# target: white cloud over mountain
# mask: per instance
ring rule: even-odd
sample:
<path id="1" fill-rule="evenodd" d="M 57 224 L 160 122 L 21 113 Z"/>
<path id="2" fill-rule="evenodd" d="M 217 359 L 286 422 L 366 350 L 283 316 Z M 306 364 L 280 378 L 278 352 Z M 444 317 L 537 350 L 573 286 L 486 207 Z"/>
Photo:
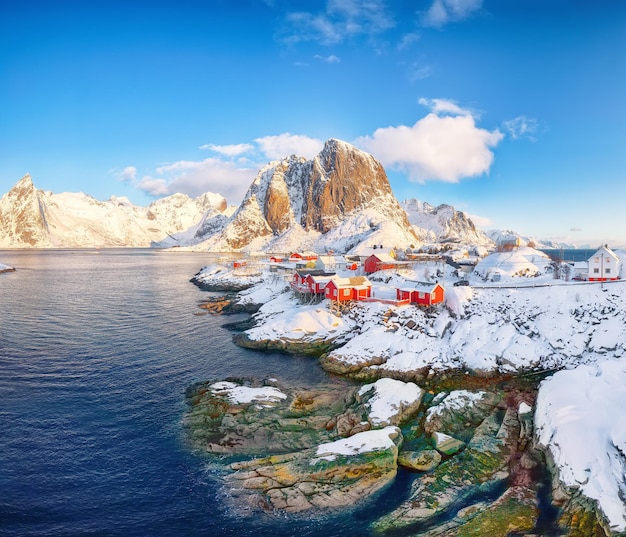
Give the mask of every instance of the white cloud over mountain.
<path id="1" fill-rule="evenodd" d="M 254 140 L 258 145 L 261 152 L 267 157 L 271 159 L 280 159 L 290 155 L 295 154 L 308 158 L 312 158 L 320 152 L 325 143 L 321 140 L 302 135 L 293 135 L 289 133 L 284 133 L 279 135 L 261 137 Z"/>
<path id="2" fill-rule="evenodd" d="M 303 135 L 294 135 L 290 133 L 281 134 L 256 138 L 253 143 L 242 143 L 225 145 L 213 144 L 202 145 L 199 149 L 211 151 L 219 155 L 198 161 L 188 160 L 181 160 L 158 167 L 153 175 L 146 175 L 140 179 L 136 178 L 136 167 L 128 167 L 122 172 L 115 172 L 118 176 L 130 181 L 139 189 L 157 198 L 175 193 L 183 193 L 195 198 L 205 192 L 221 193 L 231 203 L 239 203 L 243 197 L 259 169 L 270 160 L 277 160 L 293 154 L 312 158 L 320 152 L 324 145 L 323 141 Z"/>
<path id="3" fill-rule="evenodd" d="M 400 125 L 377 129 L 371 136 L 364 136 L 355 141 L 356 145 L 368 151 L 384 165 L 405 173 L 414 181 L 438 180 L 448 182 L 458 182 L 461 178 L 481 175 L 489 171 L 494 157 L 492 150 L 503 138 L 503 134 L 497 129 L 491 131 L 477 127 L 474 116 L 469 110 L 462 108 L 452 101 L 441 99 L 420 99 L 420 103 L 429 106 L 432 112 L 411 126 Z"/>
<path id="4" fill-rule="evenodd" d="M 209 150 L 231 157 L 239 155 L 245 153 L 254 149 L 253 145 L 246 143 L 241 143 L 239 144 L 221 145 L 211 144 L 207 144 L 200 146 L 200 149 Z"/>
<path id="5" fill-rule="evenodd" d="M 429 108 L 431 112 L 411 126 L 402 125 L 379 128 L 371 135 L 359 137 L 353 143 L 370 153 L 386 167 L 405 173 L 410 180 L 420 182 L 431 180 L 455 182 L 467 177 L 478 176 L 488 172 L 494 160 L 493 150 L 504 136 L 498 129 L 492 131 L 476 126 L 477 113 L 450 100 L 421 98 L 419 103 Z M 281 134 L 259 137 L 250 142 L 225 145 L 211 143 L 200 146 L 200 149 L 211 151 L 217 155 L 199 161 L 181 160 L 158 167 L 153 174 L 136 179 L 137 171 L 132 165 L 115 174 L 132 182 L 139 189 L 155 197 L 159 197 L 178 192 L 194 197 L 206 192 L 220 193 L 231 203 L 240 203 L 257 171 L 270 160 L 278 160 L 293 154 L 312 160 L 322 149 L 325 143 L 317 138 L 286 132 Z M 520 133 L 529 133 L 516 123 L 509 126 L 517 128 Z"/>

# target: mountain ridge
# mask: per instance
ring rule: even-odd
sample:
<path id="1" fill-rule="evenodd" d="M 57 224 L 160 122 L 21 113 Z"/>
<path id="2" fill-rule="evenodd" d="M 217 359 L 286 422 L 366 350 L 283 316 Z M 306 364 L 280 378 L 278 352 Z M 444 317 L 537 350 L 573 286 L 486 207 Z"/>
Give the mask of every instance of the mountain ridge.
<path id="1" fill-rule="evenodd" d="M 10 248 L 103 247 L 150 247 L 172 234 L 185 230 L 211 212 L 220 213 L 219 209 L 226 206 L 226 201 L 222 196 L 208 193 L 194 199 L 180 193 L 157 200 L 145 208 L 133 205 L 127 198 L 114 197 L 103 203 L 84 193 L 66 193 L 56 194 L 38 189 L 34 185 L 30 174 L 26 174 L 10 191 L 0 198 L 0 247 Z"/>
<path id="2" fill-rule="evenodd" d="M 25 247 L 43 248 L 66 247 L 180 247 L 202 251 L 285 252 L 306 249 L 348 253 L 364 248 L 384 245 L 403 249 L 427 246 L 431 249 L 479 246 L 493 250 L 502 241 L 517 236 L 524 245 L 532 240 L 510 231 L 482 231 L 477 229 L 469 216 L 447 204 L 436 206 L 411 198 L 399 204 L 392 191 L 383 166 L 370 155 L 343 141 L 330 138 L 319 154 L 312 159 L 294 155 L 268 163 L 259 170 L 240 205 L 228 207 L 225 198 L 219 194 L 205 193 L 194 199 L 180 193 L 156 200 L 147 207 L 134 206 L 127 198 L 113 196 L 103 203 L 84 193 L 53 193 L 36 188 L 29 173 L 21 178 L 10 191 L 0 198 L 0 248 Z"/>

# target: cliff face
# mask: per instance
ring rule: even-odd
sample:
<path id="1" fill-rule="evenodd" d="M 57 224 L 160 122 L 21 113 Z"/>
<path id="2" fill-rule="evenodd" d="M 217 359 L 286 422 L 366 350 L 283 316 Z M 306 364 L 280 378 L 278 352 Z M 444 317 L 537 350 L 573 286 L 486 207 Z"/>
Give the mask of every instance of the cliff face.
<path id="1" fill-rule="evenodd" d="M 303 225 L 308 229 L 313 229 L 325 233 L 344 215 L 364 207 L 372 206 L 382 198 L 394 197 L 391 190 L 384 168 L 372 156 L 338 140 L 331 139 L 326 144 L 323 150 L 314 160 L 304 208 Z M 401 211 L 398 217 L 402 220 Z"/>
<path id="2" fill-rule="evenodd" d="M 342 235 L 352 237 L 351 245 L 365 240 L 384 223 L 392 222 L 398 229 L 396 236 L 400 244 L 418 242 L 405 213 L 394 197 L 383 167 L 370 155 L 359 150 L 347 143 L 332 139 L 327 141 L 323 150 L 312 160 L 294 156 L 269 164 L 262 169 L 253 182 L 240 207 L 217 241 L 213 240 L 213 245 L 221 244 L 228 249 L 243 249 L 263 237 L 266 244 L 287 234 L 307 235 L 312 247 L 323 245 L 320 235 L 336 236 L 337 229 L 343 227 Z"/>

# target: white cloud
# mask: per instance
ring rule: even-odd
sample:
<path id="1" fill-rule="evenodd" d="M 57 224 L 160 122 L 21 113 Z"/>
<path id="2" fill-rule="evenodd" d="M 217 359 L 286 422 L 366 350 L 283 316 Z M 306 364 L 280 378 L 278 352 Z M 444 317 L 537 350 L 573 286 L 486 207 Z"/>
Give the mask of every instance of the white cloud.
<path id="1" fill-rule="evenodd" d="M 423 80 L 428 78 L 432 75 L 434 70 L 432 66 L 427 64 L 423 64 L 419 62 L 414 62 L 409 68 L 409 72 L 408 77 L 411 82 L 414 82 L 418 80 Z"/>
<path id="2" fill-rule="evenodd" d="M 286 15 L 287 26 L 279 38 L 283 41 L 292 44 L 309 41 L 316 41 L 326 45 L 338 44 L 349 38 L 361 35 L 372 36 L 381 33 L 394 26 L 394 22 L 383 0 L 328 0 L 325 9 L 320 12 L 292 12 Z"/>
<path id="3" fill-rule="evenodd" d="M 156 172 L 160 177 L 153 177 L 147 176 L 137 183 L 137 187 L 155 197 L 169 195 L 175 193 L 184 193 L 192 197 L 196 197 L 206 192 L 220 193 L 232 203 L 240 202 L 257 172 L 257 168 L 246 168 L 239 166 L 232 162 L 216 158 L 208 158 L 201 161 L 180 161 L 157 168 Z"/>
<path id="4" fill-rule="evenodd" d="M 359 138 L 354 143 L 370 152 L 385 166 L 407 173 L 411 180 L 421 182 L 428 180 L 438 180 L 448 182 L 456 182 L 465 177 L 478 176 L 489 171 L 494 157 L 492 149 L 502 140 L 503 135 L 498 129 L 491 131 L 476 127 L 475 118 L 468 111 L 449 101 L 439 99 L 427 100 L 438 113 L 432 112 L 411 126 L 400 125 L 377 129 L 372 135 Z"/>
<path id="5" fill-rule="evenodd" d="M 512 139 L 516 140 L 521 138 L 525 138 L 533 142 L 537 140 L 536 135 L 542 130 L 542 126 L 538 120 L 521 115 L 511 120 L 503 122 L 503 127 L 505 131 L 509 133 Z"/>
<path id="6" fill-rule="evenodd" d="M 146 175 L 141 180 L 136 180 L 136 169 L 133 174 L 128 173 L 129 178 L 137 188 L 155 197 L 160 197 L 177 193 L 182 193 L 195 197 L 206 192 L 220 193 L 232 203 L 239 203 L 242 199 L 258 171 L 267 161 L 285 158 L 293 154 L 313 159 L 322 149 L 325 142 L 303 135 L 295 135 L 288 133 L 254 139 L 254 143 L 244 143 L 227 145 L 207 144 L 200 148 L 211 150 L 221 155 L 197 161 L 191 160 L 181 160 L 156 167 L 154 175 Z"/>
<path id="7" fill-rule="evenodd" d="M 241 143 L 239 144 L 221 145 L 211 144 L 207 144 L 200 146 L 200 149 L 205 150 L 210 150 L 222 154 L 226 156 L 233 157 L 245 153 L 254 149 L 253 145 L 246 143 Z"/>
<path id="8" fill-rule="evenodd" d="M 324 142 L 318 139 L 312 138 L 302 135 L 293 135 L 289 133 L 284 133 L 279 135 L 262 137 L 254 140 L 259 146 L 264 155 L 271 159 L 281 159 L 294 154 L 308 158 L 312 158 L 318 154 L 324 146 Z"/>
<path id="9" fill-rule="evenodd" d="M 113 174 L 117 177 L 122 181 L 130 182 L 136 180 L 137 168 L 134 166 L 127 166 L 121 171 L 113 169 L 108 171 Z"/>
<path id="10" fill-rule="evenodd" d="M 485 228 L 493 225 L 493 221 L 490 218 L 472 214 L 466 213 L 467 215 L 474 224 L 476 226 L 480 228 Z"/>
<path id="11" fill-rule="evenodd" d="M 417 101 L 422 105 L 428 107 L 433 113 L 438 114 L 467 115 L 475 115 L 468 109 L 462 108 L 452 100 L 442 99 L 433 99 L 421 98 Z"/>
<path id="12" fill-rule="evenodd" d="M 431 6 L 422 16 L 422 25 L 439 28 L 449 23 L 459 21 L 469 17 L 482 7 L 482 0 L 434 0 Z"/>
<path id="13" fill-rule="evenodd" d="M 415 32 L 403 35 L 397 46 L 398 50 L 403 50 L 409 47 L 420 39 L 420 34 Z"/>
<path id="14" fill-rule="evenodd" d="M 324 62 L 332 64 L 333 63 L 339 63 L 341 62 L 340 58 L 334 55 L 330 55 L 326 57 L 319 55 L 315 55 L 314 58 Z"/>
<path id="15" fill-rule="evenodd" d="M 155 197 L 160 197 L 168 195 L 174 193 L 169 190 L 169 188 L 165 179 L 156 179 L 149 176 L 145 176 L 136 184 L 137 188 Z"/>

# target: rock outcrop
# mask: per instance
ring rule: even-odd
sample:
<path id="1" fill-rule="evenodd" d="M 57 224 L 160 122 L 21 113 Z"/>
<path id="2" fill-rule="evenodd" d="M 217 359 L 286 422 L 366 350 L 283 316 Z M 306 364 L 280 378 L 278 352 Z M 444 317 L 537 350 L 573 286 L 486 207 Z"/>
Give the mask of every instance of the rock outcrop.
<path id="1" fill-rule="evenodd" d="M 503 394 L 493 393 L 470 394 L 454 392 L 447 397 L 454 399 L 446 405 L 444 399 L 439 403 L 435 400 L 426 417 L 425 432 L 436 428 L 448 437 L 470 438 L 463 449 L 449 453 L 439 448 L 443 462 L 413 483 L 410 498 L 393 511 L 375 522 L 376 530 L 383 533 L 410 530 L 423 533 L 437 521 L 447 517 L 451 521 L 425 535 L 477 535 L 481 533 L 464 533 L 469 520 L 482 527 L 502 526 L 507 530 L 503 533 L 483 533 L 487 535 L 506 535 L 508 531 L 529 531 L 534 527 L 537 514 L 536 493 L 518 476 L 523 472 L 518 463 L 518 455 L 525 450 L 533 432 L 521 423 L 528 418 L 519 414 L 517 397 L 503 398 Z M 484 497 L 491 497 L 497 502 L 493 505 L 483 503 Z M 509 483 L 515 487 L 506 489 Z"/>
<path id="2" fill-rule="evenodd" d="M 316 448 L 286 455 L 269 457 L 234 463 L 230 466 L 237 471 L 231 479 L 245 489 L 262 493 L 262 498 L 256 497 L 262 507 L 297 512 L 313 508 L 335 508 L 354 505 L 387 485 L 396 476 L 398 450 L 397 443 L 401 442 L 400 430 L 395 427 L 388 427 L 382 430 L 360 432 L 347 439 L 321 445 Z"/>
<path id="3" fill-rule="evenodd" d="M 230 485 L 236 490 L 234 495 L 244 496 L 247 502 L 266 508 L 295 512 L 313 508 L 333 508 L 351 505 L 379 490 L 396 476 L 398 451 L 403 438 L 398 427 L 387 423 L 402 424 L 416 413 L 421 401 L 422 392 L 417 386 L 387 379 L 361 390 L 344 385 L 305 389 L 287 389 L 270 382 L 258 382 L 233 379 L 228 381 L 199 383 L 187 389 L 188 411 L 184 420 L 192 447 L 212 453 L 245 456 L 266 455 L 261 458 L 231 463 Z"/>

